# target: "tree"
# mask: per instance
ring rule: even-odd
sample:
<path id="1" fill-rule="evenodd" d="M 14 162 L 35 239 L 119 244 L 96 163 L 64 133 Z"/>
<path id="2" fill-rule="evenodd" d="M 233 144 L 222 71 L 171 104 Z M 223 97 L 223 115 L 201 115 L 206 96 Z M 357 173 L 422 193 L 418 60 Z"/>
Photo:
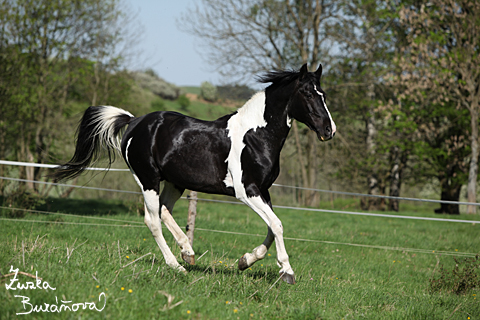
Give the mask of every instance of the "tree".
<path id="1" fill-rule="evenodd" d="M 210 102 L 214 102 L 217 100 L 218 96 L 218 91 L 216 86 L 207 81 L 205 81 L 201 83 L 200 90 L 201 91 L 200 96 L 205 100 Z"/>
<path id="2" fill-rule="evenodd" d="M 48 160 L 53 143 L 64 134 L 57 130 L 55 123 L 63 119 L 72 86 L 80 79 L 86 79 L 91 73 L 99 80 L 101 76 L 112 77 L 115 69 L 105 67 L 118 57 L 115 48 L 118 44 L 120 35 L 106 26 L 115 24 L 120 15 L 117 0 L 101 0 L 73 1 L 61 0 L 57 1 L 41 0 L 0 0 L 1 7 L 0 16 L 1 41 L 0 46 L 1 59 L 4 64 L 0 74 L 3 92 L 0 103 L 2 118 L 8 121 L 8 130 L 2 132 L 1 138 L 13 142 L 2 149 L 2 157 L 19 159 L 31 162 L 43 163 Z M 38 180 L 41 176 L 41 168 L 21 168 L 21 176 L 31 180 Z M 108 81 L 104 81 L 102 90 L 104 94 L 111 90 L 108 86 Z M 37 190 L 32 182 L 26 186 L 33 191 Z M 89 64 L 88 59 L 97 61 Z M 94 97 L 93 101 L 100 100 Z"/>
<path id="3" fill-rule="evenodd" d="M 302 1 L 294 0 L 275 1 L 268 0 L 203 0 L 202 5 L 186 13 L 181 22 L 182 29 L 202 39 L 208 59 L 224 75 L 242 80 L 247 76 L 255 75 L 263 71 L 275 69 L 297 68 L 306 62 L 314 69 L 320 62 L 328 64 L 331 45 L 328 34 L 329 26 L 338 13 L 337 1 L 327 0 L 323 1 L 315 0 Z M 299 127 L 295 121 L 292 126 L 302 184 L 310 188 L 316 188 L 316 171 L 318 167 L 318 153 L 314 133 L 309 132 L 304 140 L 300 135 Z M 310 190 L 305 190 L 301 201 L 307 205 L 318 205 L 318 195 Z"/>
<path id="4" fill-rule="evenodd" d="M 362 147 L 356 150 L 357 155 L 349 160 L 350 166 L 341 170 L 361 170 L 363 175 L 366 179 L 368 194 L 377 195 L 385 194 L 387 178 L 390 177 L 390 186 L 391 195 L 398 196 L 400 191 L 401 171 L 401 161 L 406 161 L 402 156 L 398 147 L 392 144 L 389 149 L 385 149 L 385 130 L 387 125 L 378 112 L 379 101 L 384 101 L 390 98 L 383 81 L 383 76 L 391 71 L 391 61 L 397 44 L 395 30 L 393 26 L 394 16 L 393 9 L 388 2 L 373 0 L 347 0 L 342 2 L 341 6 L 343 19 L 338 19 L 331 33 L 341 49 L 335 68 L 336 81 L 333 87 L 334 92 L 348 97 L 343 104 L 349 107 L 342 113 L 348 114 L 347 122 L 362 121 L 363 128 L 357 128 L 355 134 L 364 140 L 356 143 Z M 377 198 L 369 198 L 361 203 L 364 210 L 383 210 L 385 206 L 384 200 Z M 394 204 L 392 208 L 397 209 Z"/>
<path id="5" fill-rule="evenodd" d="M 420 105 L 430 103 L 445 105 L 453 101 L 458 109 L 464 108 L 468 110 L 470 118 L 470 158 L 467 189 L 468 202 L 476 202 L 476 189 L 478 170 L 479 144 L 478 123 L 480 103 L 480 37 L 480 3 L 476 1 L 435 0 L 418 6 L 404 5 L 399 12 L 400 16 L 400 21 L 405 27 L 407 44 L 399 54 L 399 63 L 401 70 L 394 79 L 407 90 L 399 94 L 400 100 L 409 97 Z M 467 213 L 475 213 L 476 206 L 468 206 Z"/>

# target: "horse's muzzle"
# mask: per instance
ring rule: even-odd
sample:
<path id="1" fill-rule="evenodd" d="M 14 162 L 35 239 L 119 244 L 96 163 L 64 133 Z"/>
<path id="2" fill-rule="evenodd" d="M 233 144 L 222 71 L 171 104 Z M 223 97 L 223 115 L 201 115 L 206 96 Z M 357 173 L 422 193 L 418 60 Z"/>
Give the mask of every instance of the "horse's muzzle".
<path id="1" fill-rule="evenodd" d="M 323 142 L 330 140 L 335 136 L 335 132 L 331 133 L 331 131 L 329 132 L 326 130 L 325 134 L 323 136 L 321 133 L 317 132 L 317 138 Z"/>

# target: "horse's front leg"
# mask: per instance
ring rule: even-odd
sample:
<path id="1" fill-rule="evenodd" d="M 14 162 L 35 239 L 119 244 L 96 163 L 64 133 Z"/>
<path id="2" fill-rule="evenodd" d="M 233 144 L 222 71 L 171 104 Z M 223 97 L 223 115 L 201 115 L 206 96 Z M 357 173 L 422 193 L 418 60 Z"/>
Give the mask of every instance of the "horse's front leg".
<path id="1" fill-rule="evenodd" d="M 253 252 L 245 254 L 239 261 L 239 269 L 246 268 L 264 257 L 274 238 L 276 243 L 277 255 L 277 262 L 281 269 L 279 273 L 281 274 L 283 280 L 290 284 L 295 284 L 295 280 L 294 273 L 290 265 L 283 238 L 283 227 L 281 222 L 275 214 L 272 209 L 264 198 L 260 196 L 247 197 L 239 198 L 257 213 L 267 224 L 269 228 L 269 232 L 263 244 L 253 250 Z M 273 237 L 269 234 L 273 234 Z"/>
<path id="2" fill-rule="evenodd" d="M 256 262 L 263 259 L 274 240 L 274 235 L 270 227 L 268 227 L 268 232 L 266 237 L 263 243 L 259 246 L 253 249 L 252 253 L 246 253 L 239 259 L 238 264 L 238 268 L 243 271 L 251 266 Z"/>

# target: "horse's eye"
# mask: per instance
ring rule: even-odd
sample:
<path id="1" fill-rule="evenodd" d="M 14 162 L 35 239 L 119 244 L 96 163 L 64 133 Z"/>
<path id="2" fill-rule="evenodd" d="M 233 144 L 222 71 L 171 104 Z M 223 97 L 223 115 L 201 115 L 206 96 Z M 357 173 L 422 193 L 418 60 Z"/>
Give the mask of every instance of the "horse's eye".
<path id="1" fill-rule="evenodd" d="M 313 98 L 313 96 L 310 92 L 306 91 L 304 94 L 305 98 L 309 100 Z"/>

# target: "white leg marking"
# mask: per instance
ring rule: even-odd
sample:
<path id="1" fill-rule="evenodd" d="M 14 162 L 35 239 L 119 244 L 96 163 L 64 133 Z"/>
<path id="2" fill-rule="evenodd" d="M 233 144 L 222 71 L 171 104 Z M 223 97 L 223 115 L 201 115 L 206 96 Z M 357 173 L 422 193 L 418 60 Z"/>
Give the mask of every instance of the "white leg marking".
<path id="1" fill-rule="evenodd" d="M 187 236 L 185 234 L 181 229 L 173 218 L 170 212 L 165 205 L 162 205 L 161 212 L 161 216 L 162 220 L 165 224 L 174 237 L 177 243 L 181 249 L 182 253 L 186 254 L 193 257 L 194 253 L 193 249 L 191 246 Z"/>
<path id="2" fill-rule="evenodd" d="M 280 272 L 285 272 L 289 274 L 293 275 L 294 273 L 289 263 L 289 258 L 285 248 L 283 237 L 283 227 L 281 222 L 270 207 L 265 203 L 261 197 L 258 196 L 249 198 L 247 203 L 253 210 L 257 212 L 261 212 L 265 215 L 268 220 L 269 225 L 275 238 L 277 253 L 277 261 L 281 268 Z"/>
<path id="3" fill-rule="evenodd" d="M 179 264 L 175 257 L 168 246 L 163 236 L 161 224 L 161 219 L 159 214 L 160 204 L 160 198 L 158 194 L 153 190 L 148 190 L 144 191 L 143 186 L 138 177 L 132 172 L 135 180 L 140 187 L 144 196 L 145 210 L 144 222 L 150 230 L 161 251 L 167 265 L 182 272 L 186 272 L 185 268 Z M 128 152 L 128 146 L 131 140 L 131 138 L 127 145 L 127 150 Z M 127 151 L 125 156 L 127 157 Z"/>
<path id="4" fill-rule="evenodd" d="M 176 201 L 180 198 L 181 194 L 171 183 L 165 182 L 164 188 L 161 195 L 160 200 L 162 204 L 161 211 L 161 219 L 165 224 L 168 229 L 174 237 L 176 242 L 179 246 L 181 248 L 182 254 L 185 254 L 189 256 L 193 256 L 194 252 L 186 235 L 181 229 L 173 218 L 172 213 L 173 207 Z"/>
<path id="5" fill-rule="evenodd" d="M 244 256 L 247 262 L 247 266 L 249 267 L 259 260 L 265 259 L 264 258 L 267 252 L 274 240 L 274 236 L 272 231 L 270 227 L 269 226 L 267 236 L 264 241 L 261 245 L 253 249 L 252 253 L 246 253 Z"/>
<path id="6" fill-rule="evenodd" d="M 168 246 L 163 236 L 161 225 L 161 220 L 159 216 L 159 196 L 155 191 L 151 190 L 143 191 L 145 202 L 145 223 L 149 228 L 161 251 L 164 257 L 166 264 L 173 268 L 183 272 L 187 272 L 178 262 Z"/>
<path id="7" fill-rule="evenodd" d="M 279 273 L 287 273 L 291 275 L 295 275 L 291 267 L 289 262 L 289 258 L 285 248 L 283 237 L 283 227 L 280 221 L 273 211 L 263 200 L 260 196 L 246 198 L 244 202 L 256 212 L 267 224 L 271 230 L 273 234 L 275 240 L 277 252 L 277 262 L 281 269 Z M 260 249 L 259 256 L 260 256 L 264 249 Z M 266 242 L 268 238 L 268 234 L 266 240 Z M 247 259 L 248 262 L 248 256 Z"/>

